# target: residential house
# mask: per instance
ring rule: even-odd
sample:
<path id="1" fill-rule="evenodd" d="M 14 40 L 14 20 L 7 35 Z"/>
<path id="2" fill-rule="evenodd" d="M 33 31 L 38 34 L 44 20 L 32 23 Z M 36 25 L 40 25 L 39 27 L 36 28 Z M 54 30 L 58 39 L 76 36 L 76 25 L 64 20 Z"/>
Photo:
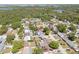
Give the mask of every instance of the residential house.
<path id="1" fill-rule="evenodd" d="M 4 48 L 5 44 L 4 44 L 6 40 L 7 36 L 6 35 L 2 35 L 1 37 L 0 35 L 0 51 Z"/>

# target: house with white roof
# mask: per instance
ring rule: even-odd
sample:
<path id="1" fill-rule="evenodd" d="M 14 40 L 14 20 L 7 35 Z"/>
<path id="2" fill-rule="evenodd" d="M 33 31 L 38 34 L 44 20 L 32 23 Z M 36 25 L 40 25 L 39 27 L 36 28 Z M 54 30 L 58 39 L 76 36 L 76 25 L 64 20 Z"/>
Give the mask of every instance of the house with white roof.
<path id="1" fill-rule="evenodd" d="M 41 31 L 37 31 L 37 35 L 42 38 L 44 38 L 44 33 Z"/>
<path id="2" fill-rule="evenodd" d="M 0 51 L 3 49 L 5 44 L 4 44 L 6 40 L 7 36 L 6 35 L 2 35 L 1 37 L 0 35 Z"/>
<path id="3" fill-rule="evenodd" d="M 24 32 L 24 41 L 31 40 L 32 33 L 31 30 L 27 29 L 25 29 Z"/>
<path id="4" fill-rule="evenodd" d="M 25 41 L 31 40 L 31 37 L 29 36 L 25 36 L 24 38 L 24 42 Z"/>

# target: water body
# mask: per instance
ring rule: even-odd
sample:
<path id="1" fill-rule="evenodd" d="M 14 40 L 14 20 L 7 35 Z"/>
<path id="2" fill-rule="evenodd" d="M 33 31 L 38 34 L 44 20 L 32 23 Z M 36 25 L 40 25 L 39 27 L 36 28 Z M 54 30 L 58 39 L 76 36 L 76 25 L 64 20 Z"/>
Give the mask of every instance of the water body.
<path id="1" fill-rule="evenodd" d="M 57 9 L 59 10 L 53 10 L 60 13 L 61 13 L 65 10 Z"/>
<path id="2" fill-rule="evenodd" d="M 0 8 L 0 10 L 13 10 L 15 8 Z"/>

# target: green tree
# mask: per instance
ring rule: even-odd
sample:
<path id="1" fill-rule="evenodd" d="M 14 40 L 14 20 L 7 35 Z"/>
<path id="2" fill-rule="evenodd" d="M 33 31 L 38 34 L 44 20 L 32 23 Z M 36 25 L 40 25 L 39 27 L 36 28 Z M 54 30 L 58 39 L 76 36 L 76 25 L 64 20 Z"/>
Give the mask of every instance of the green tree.
<path id="1" fill-rule="evenodd" d="M 57 41 L 52 41 L 51 43 L 50 41 L 49 47 L 51 47 L 52 49 L 56 49 L 60 46 L 59 45 Z"/>
<path id="2" fill-rule="evenodd" d="M 36 27 L 32 24 L 29 24 L 29 26 L 30 30 L 35 31 L 36 31 Z"/>
<path id="3" fill-rule="evenodd" d="M 21 26 L 18 32 L 18 34 L 20 38 L 21 39 L 22 39 L 24 31 L 23 33 L 23 29 L 24 30 L 23 26 Z"/>
<path id="4" fill-rule="evenodd" d="M 14 35 L 8 35 L 6 41 L 7 43 L 11 43 L 12 44 L 15 37 Z"/>
<path id="5" fill-rule="evenodd" d="M 45 27 L 43 31 L 43 33 L 44 31 L 46 35 L 49 35 L 50 31 L 50 29 L 46 27 Z"/>
<path id="6" fill-rule="evenodd" d="M 76 39 L 75 34 L 76 33 L 69 33 L 68 36 L 69 40 L 74 41 Z"/>
<path id="7" fill-rule="evenodd" d="M 66 32 L 66 30 L 67 26 L 63 24 L 58 24 L 57 27 L 60 32 Z"/>
<path id="8" fill-rule="evenodd" d="M 40 48 L 34 48 L 33 50 L 33 54 L 42 54 L 43 52 L 44 51 Z"/>
<path id="9" fill-rule="evenodd" d="M 2 35 L 6 33 L 7 32 L 7 28 L 6 25 L 2 25 L 2 27 L 0 29 L 0 35 Z"/>
<path id="10" fill-rule="evenodd" d="M 20 22 L 14 22 L 16 23 L 12 23 L 12 28 L 15 29 L 20 28 L 22 26 Z"/>
<path id="11" fill-rule="evenodd" d="M 20 41 L 15 41 L 13 42 L 12 53 L 15 53 L 19 51 L 19 49 L 23 48 L 24 47 L 24 43 L 21 39 Z"/>
<path id="12" fill-rule="evenodd" d="M 53 18 L 47 15 L 44 15 L 40 17 L 43 21 L 51 21 L 49 20 Z"/>
<path id="13" fill-rule="evenodd" d="M 72 24 L 71 23 L 69 28 L 70 30 L 75 32 L 76 30 L 76 26 L 75 26 Z"/>

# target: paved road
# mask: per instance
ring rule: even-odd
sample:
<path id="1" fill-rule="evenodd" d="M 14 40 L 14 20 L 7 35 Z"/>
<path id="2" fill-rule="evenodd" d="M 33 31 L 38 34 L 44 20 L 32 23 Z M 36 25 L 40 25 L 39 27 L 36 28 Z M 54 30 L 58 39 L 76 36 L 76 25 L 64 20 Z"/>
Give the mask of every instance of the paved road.
<path id="1" fill-rule="evenodd" d="M 32 54 L 32 48 L 30 47 L 24 47 L 23 50 L 23 52 L 21 53 L 26 54 Z"/>

